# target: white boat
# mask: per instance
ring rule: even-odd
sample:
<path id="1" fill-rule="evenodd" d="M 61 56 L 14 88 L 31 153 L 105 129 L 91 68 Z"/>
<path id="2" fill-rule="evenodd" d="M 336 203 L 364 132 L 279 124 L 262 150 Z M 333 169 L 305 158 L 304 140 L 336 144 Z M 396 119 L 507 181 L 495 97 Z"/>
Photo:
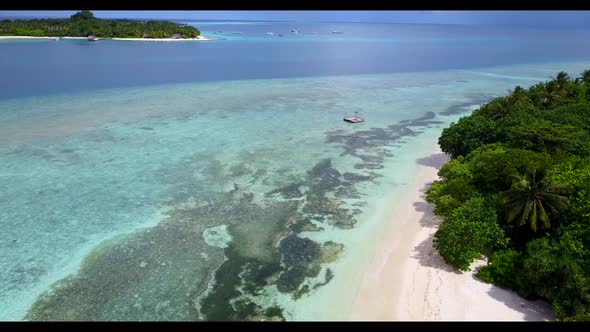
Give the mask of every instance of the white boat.
<path id="1" fill-rule="evenodd" d="M 343 32 L 342 31 L 338 31 L 334 30 L 333 32 L 332 30 L 332 34 L 343 34 Z"/>
<path id="2" fill-rule="evenodd" d="M 274 35 L 274 32 L 268 32 L 265 34 L 270 35 Z"/>
<path id="3" fill-rule="evenodd" d="M 364 119 L 359 117 L 353 116 L 348 116 L 343 119 L 344 121 L 352 123 L 357 123 L 364 122 Z"/>

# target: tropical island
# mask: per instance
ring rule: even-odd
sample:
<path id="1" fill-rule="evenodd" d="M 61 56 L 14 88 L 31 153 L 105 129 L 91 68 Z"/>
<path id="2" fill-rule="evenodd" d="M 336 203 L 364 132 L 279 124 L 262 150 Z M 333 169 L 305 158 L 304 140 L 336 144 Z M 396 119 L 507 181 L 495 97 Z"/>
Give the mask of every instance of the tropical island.
<path id="1" fill-rule="evenodd" d="M 439 143 L 441 150 L 451 158 L 439 171 L 440 180 L 434 182 L 426 193 L 426 200 L 434 206 L 434 214 L 444 218 L 434 236 L 434 246 L 446 263 L 461 271 L 468 271 L 473 262 L 487 256 L 487 264 L 477 271 L 476 276 L 485 282 L 518 292 L 523 298 L 531 300 L 542 299 L 550 303 L 556 318 L 565 321 L 590 321 L 590 206 L 590 69 L 574 80 L 564 72 L 558 73 L 552 80 L 534 85 L 526 89 L 518 86 L 506 96 L 496 98 L 443 130 Z"/>
<path id="2" fill-rule="evenodd" d="M 91 11 L 84 10 L 73 15 L 68 19 L 62 19 L 0 20 L 0 36 L 51 37 L 80 37 L 85 38 L 92 36 L 99 38 L 128 39 L 173 39 L 177 40 L 188 39 L 200 39 L 200 31 L 194 27 L 171 22 L 150 20 L 146 21 L 140 21 L 123 19 L 109 20 L 96 18 Z"/>

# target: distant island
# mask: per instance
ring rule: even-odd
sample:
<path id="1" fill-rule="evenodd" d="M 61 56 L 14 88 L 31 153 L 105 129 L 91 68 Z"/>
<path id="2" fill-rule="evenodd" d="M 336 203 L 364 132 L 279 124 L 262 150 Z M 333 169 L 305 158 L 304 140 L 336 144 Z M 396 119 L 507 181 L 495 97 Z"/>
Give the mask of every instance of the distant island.
<path id="1" fill-rule="evenodd" d="M 165 21 L 140 21 L 121 19 L 114 20 L 100 19 L 96 18 L 91 11 L 84 10 L 73 15 L 68 19 L 62 19 L 0 20 L 0 36 L 52 37 L 84 37 L 93 36 L 97 38 L 142 39 L 199 39 L 200 31 L 194 27 Z"/>

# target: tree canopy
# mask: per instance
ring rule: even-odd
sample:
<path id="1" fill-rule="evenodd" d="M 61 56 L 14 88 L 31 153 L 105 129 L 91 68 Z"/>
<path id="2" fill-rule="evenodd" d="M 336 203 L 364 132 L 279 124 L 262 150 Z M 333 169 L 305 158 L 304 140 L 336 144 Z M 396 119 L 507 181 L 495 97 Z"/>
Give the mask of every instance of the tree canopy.
<path id="1" fill-rule="evenodd" d="M 445 261 L 460 270 L 466 270 L 475 259 L 484 255 L 489 256 L 488 265 L 481 268 L 476 275 L 484 281 L 515 290 L 527 298 L 542 298 L 550 302 L 557 317 L 567 321 L 589 320 L 590 314 L 590 202 L 590 70 L 586 70 L 574 79 L 566 72 L 560 72 L 547 81 L 525 88 L 517 87 L 506 96 L 498 97 L 444 129 L 439 139 L 439 145 L 452 159 L 439 170 L 440 180 L 434 182 L 427 192 L 427 201 L 435 206 L 434 213 L 446 218 L 435 234 L 434 245 Z"/>
<path id="2" fill-rule="evenodd" d="M 90 20 L 95 19 L 94 14 L 91 12 L 87 10 L 83 10 L 71 16 L 70 18 L 72 21 L 83 20 Z"/>

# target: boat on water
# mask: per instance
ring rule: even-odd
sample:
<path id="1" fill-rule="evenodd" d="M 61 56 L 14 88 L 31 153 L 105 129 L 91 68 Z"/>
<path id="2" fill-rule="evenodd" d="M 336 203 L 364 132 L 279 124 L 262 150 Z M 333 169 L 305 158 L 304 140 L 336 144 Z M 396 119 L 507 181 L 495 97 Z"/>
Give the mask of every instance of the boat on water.
<path id="1" fill-rule="evenodd" d="M 331 34 L 344 34 L 342 33 L 344 32 L 335 30 L 331 32 L 333 33 Z"/>
<path id="2" fill-rule="evenodd" d="M 344 121 L 352 123 L 357 123 L 364 122 L 364 119 L 360 117 L 358 117 L 358 111 L 357 113 L 356 111 L 354 116 L 350 116 L 344 117 Z"/>
<path id="3" fill-rule="evenodd" d="M 357 123 L 364 122 L 364 119 L 356 116 L 347 116 L 349 117 L 344 117 L 344 121 L 352 123 Z"/>
<path id="4" fill-rule="evenodd" d="M 280 37 L 281 37 L 285 36 L 282 34 L 277 35 Z"/>
<path id="5" fill-rule="evenodd" d="M 274 35 L 274 32 L 268 32 L 265 34 L 270 35 Z"/>
<path id="6" fill-rule="evenodd" d="M 87 36 L 87 40 L 90 41 L 98 41 L 99 39 L 99 38 L 92 35 L 88 35 L 90 36 Z"/>
<path id="7" fill-rule="evenodd" d="M 238 31 L 234 32 L 231 33 L 234 34 L 242 35 L 245 33 Z"/>

